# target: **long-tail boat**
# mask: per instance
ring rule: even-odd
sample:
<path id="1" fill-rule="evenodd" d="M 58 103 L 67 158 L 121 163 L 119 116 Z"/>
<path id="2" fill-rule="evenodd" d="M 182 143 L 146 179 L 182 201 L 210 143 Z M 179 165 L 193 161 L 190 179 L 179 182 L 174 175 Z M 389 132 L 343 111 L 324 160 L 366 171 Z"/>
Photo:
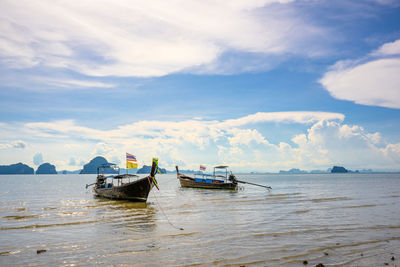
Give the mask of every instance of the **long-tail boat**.
<path id="1" fill-rule="evenodd" d="M 155 184 L 157 187 L 157 182 L 155 179 L 155 175 L 157 171 L 158 166 L 157 159 L 153 159 L 151 170 L 149 176 L 142 178 L 138 178 L 138 176 L 134 174 L 119 174 L 119 167 L 115 164 L 110 163 L 101 165 L 97 168 L 97 176 L 96 183 L 90 184 L 95 186 L 94 187 L 95 196 L 107 198 L 115 200 L 127 200 L 137 202 L 146 202 L 150 191 Z M 112 168 L 118 171 L 118 175 L 105 176 L 104 171 L 108 168 Z M 86 185 L 86 189 L 87 187 L 90 185 Z M 110 179 L 109 181 L 106 179 Z"/>
<path id="2" fill-rule="evenodd" d="M 214 167 L 213 175 L 207 176 L 203 175 L 203 174 L 198 177 L 195 176 L 193 177 L 188 176 L 179 172 L 178 166 L 176 166 L 177 176 L 179 180 L 182 187 L 203 188 L 208 189 L 219 189 L 236 190 L 238 185 L 238 184 L 234 174 L 230 173 L 228 177 L 228 166 L 218 166 Z M 219 170 L 224 170 L 225 172 L 223 176 Z"/>
<path id="3" fill-rule="evenodd" d="M 248 184 L 256 186 L 263 187 L 269 190 L 272 189 L 270 186 L 262 185 L 250 182 L 242 181 L 237 179 L 235 175 L 230 172 L 228 176 L 228 166 L 218 166 L 214 167 L 213 175 L 205 175 L 204 173 L 200 174 L 200 177 L 196 177 L 196 175 L 193 177 L 188 176 L 179 172 L 178 166 L 176 166 L 177 176 L 179 180 L 182 187 L 203 188 L 208 189 L 219 189 L 236 190 L 238 186 L 238 183 Z M 224 170 L 224 172 L 219 170 Z"/>

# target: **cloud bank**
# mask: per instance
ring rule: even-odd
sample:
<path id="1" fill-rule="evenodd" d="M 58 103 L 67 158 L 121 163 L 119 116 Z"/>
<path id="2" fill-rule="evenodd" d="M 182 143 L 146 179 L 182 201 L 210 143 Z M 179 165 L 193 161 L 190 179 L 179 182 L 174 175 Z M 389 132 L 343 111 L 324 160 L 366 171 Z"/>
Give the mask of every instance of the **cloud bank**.
<path id="1" fill-rule="evenodd" d="M 167 2 L 158 0 L 147 3 L 140 1 L 99 1 L 95 2 L 86 0 L 66 2 L 45 0 L 40 2 L 24 1 L 0 1 L 0 56 L 3 66 L 14 69 L 49 68 L 71 70 L 89 76 L 135 76 L 139 77 L 158 76 L 193 68 L 213 64 L 220 56 L 229 51 L 268 54 L 297 53 L 308 53 L 304 47 L 314 43 L 310 40 L 323 35 L 322 31 L 306 22 L 290 3 L 295 0 L 227 1 L 214 0 L 210 1 L 187 0 Z M 60 85 L 67 86 L 76 83 L 85 85 L 84 81 L 67 81 Z M 107 84 L 97 84 L 101 87 L 107 87 Z M 206 67 L 200 69 L 211 70 Z"/>
<path id="2" fill-rule="evenodd" d="M 400 109 L 400 40 L 396 40 L 395 42 L 383 44 L 380 48 L 368 55 L 366 59 L 358 60 L 339 61 L 324 75 L 320 82 L 332 96 L 338 99 L 353 101 L 358 104 Z"/>
<path id="3" fill-rule="evenodd" d="M 373 168 L 378 170 L 387 169 L 400 169 L 400 143 L 388 143 L 379 132 L 369 133 L 362 126 L 343 124 L 344 115 L 339 113 L 319 112 L 277 112 L 275 113 L 258 113 L 230 120 L 220 121 L 199 120 L 199 119 L 180 121 L 139 121 L 109 130 L 100 130 L 77 125 L 73 120 L 48 122 L 28 123 L 18 126 L 19 138 L 26 140 L 32 148 L 32 155 L 39 150 L 45 152 L 51 162 L 57 161 L 57 169 L 71 169 L 71 158 L 73 158 L 73 163 L 87 161 L 92 157 L 100 155 L 118 162 L 124 162 L 124 152 L 130 152 L 137 156 L 140 165 L 148 164 L 153 156 L 159 157 L 163 167 L 171 169 L 177 164 L 184 168 L 197 169 L 199 164 L 213 165 L 218 164 L 227 164 L 237 171 L 278 171 L 282 169 L 298 168 L 310 170 L 315 169 L 326 169 L 337 163 L 351 169 Z M 272 142 L 267 138 L 268 134 L 278 123 L 281 127 L 297 125 L 299 126 L 290 139 Z"/>
<path id="4" fill-rule="evenodd" d="M 35 165 L 39 165 L 43 163 L 43 155 L 40 153 L 36 153 L 38 154 L 35 154 L 33 158 L 33 162 Z"/>
<path id="5" fill-rule="evenodd" d="M 0 143 L 0 150 L 7 149 L 11 149 L 9 148 L 16 149 L 14 148 L 23 149 L 26 147 L 26 143 L 22 141 L 18 140 L 14 141 L 13 141 L 9 143 Z"/>

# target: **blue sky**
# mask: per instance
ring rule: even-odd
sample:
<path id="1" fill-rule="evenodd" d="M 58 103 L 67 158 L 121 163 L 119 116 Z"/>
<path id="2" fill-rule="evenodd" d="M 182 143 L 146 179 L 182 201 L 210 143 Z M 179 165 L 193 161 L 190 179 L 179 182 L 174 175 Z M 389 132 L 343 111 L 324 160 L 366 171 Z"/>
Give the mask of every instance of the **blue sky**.
<path id="1" fill-rule="evenodd" d="M 23 162 L 36 168 L 40 163 L 49 162 L 56 165 L 57 170 L 76 170 L 98 154 L 123 166 L 125 151 L 136 155 L 140 164 L 150 164 L 152 156 L 159 157 L 161 166 L 172 170 L 177 163 L 182 168 L 198 169 L 201 163 L 209 167 L 218 164 L 227 164 L 235 171 L 275 171 L 297 168 L 308 170 L 325 169 L 338 164 L 351 169 L 400 170 L 400 1 L 389 0 L 341 1 L 307 1 L 285 0 L 243 1 L 159 1 L 98 1 L 61 2 L 1 1 L 0 8 L 0 165 Z"/>

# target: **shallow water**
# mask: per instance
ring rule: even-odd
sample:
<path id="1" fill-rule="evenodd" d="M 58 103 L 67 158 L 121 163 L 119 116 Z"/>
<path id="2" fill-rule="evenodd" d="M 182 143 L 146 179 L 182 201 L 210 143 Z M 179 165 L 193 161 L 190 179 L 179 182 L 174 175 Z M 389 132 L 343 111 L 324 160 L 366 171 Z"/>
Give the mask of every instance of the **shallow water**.
<path id="1" fill-rule="evenodd" d="M 263 188 L 244 184 L 238 191 L 219 191 L 199 189 L 181 188 L 175 174 L 158 175 L 160 191 L 153 189 L 146 204 L 106 200 L 94 197 L 90 189 L 85 190 L 85 185 L 94 182 L 96 175 L 0 175 L 0 266 L 7 266 L 173 266 L 282 266 L 303 266 L 305 260 L 310 267 L 322 262 L 326 266 L 388 266 L 400 266 L 400 174 L 298 174 L 237 175 L 241 180 L 270 185 L 273 189 L 269 192 Z M 38 254 L 37 250 L 46 250 Z"/>

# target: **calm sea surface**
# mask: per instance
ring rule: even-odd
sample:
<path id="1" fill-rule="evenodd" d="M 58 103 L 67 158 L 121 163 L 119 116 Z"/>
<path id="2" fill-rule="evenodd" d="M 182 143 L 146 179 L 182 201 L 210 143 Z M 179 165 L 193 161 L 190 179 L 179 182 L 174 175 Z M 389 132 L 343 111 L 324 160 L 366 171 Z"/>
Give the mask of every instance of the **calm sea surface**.
<path id="1" fill-rule="evenodd" d="M 261 175 L 237 175 L 239 179 L 272 186 L 271 193 L 260 187 L 244 185 L 237 191 L 217 191 L 200 189 L 180 188 L 176 175 L 158 175 L 160 191 L 154 189 L 150 194 L 147 204 L 141 204 L 106 200 L 93 197 L 91 189 L 85 189 L 85 184 L 95 182 L 95 175 L 0 175 L 0 266 L 216 266 L 303 266 L 305 260 L 310 267 L 322 262 L 326 266 L 400 266 L 400 174 L 312 174 L 290 175 L 275 174 Z M 37 250 L 46 250 L 38 254 Z"/>

